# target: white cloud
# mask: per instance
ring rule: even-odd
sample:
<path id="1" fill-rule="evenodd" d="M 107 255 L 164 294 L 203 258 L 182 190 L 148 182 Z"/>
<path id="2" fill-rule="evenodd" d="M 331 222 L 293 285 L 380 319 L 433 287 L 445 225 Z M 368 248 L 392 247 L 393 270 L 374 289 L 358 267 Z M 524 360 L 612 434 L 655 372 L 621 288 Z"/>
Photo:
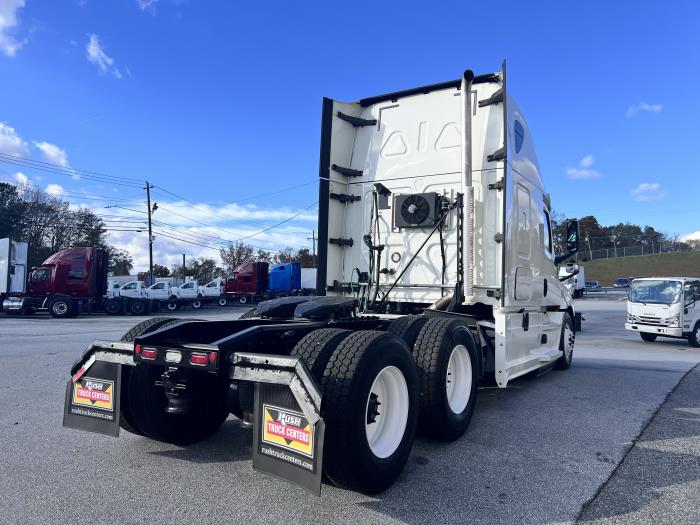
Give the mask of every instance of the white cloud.
<path id="1" fill-rule="evenodd" d="M 639 104 L 629 107 L 626 113 L 626 118 L 630 118 L 636 115 L 641 112 L 648 112 L 653 114 L 657 114 L 661 112 L 663 108 L 663 104 L 649 104 L 644 102 L 640 102 Z"/>
<path id="2" fill-rule="evenodd" d="M 264 208 L 238 205 L 234 203 L 210 204 L 195 204 L 158 200 L 159 209 L 154 215 L 154 220 L 166 223 L 171 227 L 155 224 L 154 261 L 171 267 L 180 263 L 183 252 L 189 257 L 209 257 L 218 260 L 218 246 L 225 246 L 227 240 L 234 240 L 254 234 L 295 214 L 300 209 L 288 208 Z M 311 208 L 289 222 L 243 241 L 248 244 L 273 252 L 285 247 L 312 247 L 307 238 L 316 225 L 317 215 Z M 136 271 L 146 270 L 148 264 L 147 233 L 109 231 L 109 243 L 130 253 L 134 259 Z M 144 219 L 141 215 L 119 208 L 110 208 L 109 213 L 115 218 Z M 142 201 L 124 205 L 128 208 L 143 209 Z M 176 237 L 205 245 L 200 246 L 169 237 Z M 198 225 L 180 215 L 199 221 L 208 225 Z M 144 228 L 143 225 L 134 224 L 133 229 Z"/>
<path id="3" fill-rule="evenodd" d="M 122 75 L 118 68 L 114 64 L 114 59 L 107 55 L 100 43 L 99 38 L 96 34 L 90 34 L 88 42 L 86 45 L 86 56 L 88 61 L 98 66 L 99 70 L 102 74 L 108 73 L 117 79 L 121 79 Z"/>
<path id="4" fill-rule="evenodd" d="M 566 170 L 567 177 L 571 179 L 592 179 L 600 177 L 600 173 L 597 170 L 591 169 L 595 161 L 593 154 L 588 154 L 580 160 L 577 167 L 567 167 Z"/>
<path id="5" fill-rule="evenodd" d="M 14 174 L 14 178 L 17 184 L 21 186 L 26 186 L 31 185 L 31 183 L 28 177 L 24 174 L 20 172 L 18 172 Z"/>
<path id="6" fill-rule="evenodd" d="M 693 240 L 700 241 L 700 230 L 684 235 L 679 239 L 683 242 L 685 242 Z"/>
<path id="7" fill-rule="evenodd" d="M 640 184 L 630 192 L 634 198 L 634 199 L 641 202 L 645 202 L 663 199 L 666 193 L 661 187 L 661 183 L 647 183 L 645 182 Z"/>
<path id="8" fill-rule="evenodd" d="M 45 191 L 48 194 L 54 196 L 60 196 L 64 193 L 64 188 L 59 184 L 50 184 L 46 186 Z"/>
<path id="9" fill-rule="evenodd" d="M 29 149 L 27 144 L 17 133 L 14 128 L 3 122 L 0 122 L 0 153 L 4 153 L 10 155 L 23 157 L 29 155 Z"/>
<path id="10" fill-rule="evenodd" d="M 0 0 L 0 49 L 6 55 L 13 58 L 17 52 L 28 40 L 18 41 L 8 32 L 18 24 L 17 13 L 19 9 L 23 8 L 25 4 L 25 0 Z"/>
<path id="11" fill-rule="evenodd" d="M 33 142 L 34 146 L 42 152 L 44 159 L 48 162 L 59 165 L 64 167 L 68 167 L 68 161 L 66 151 L 54 144 L 43 141 L 41 142 Z"/>
<path id="12" fill-rule="evenodd" d="M 594 164 L 595 160 L 592 154 L 589 154 L 579 161 L 579 165 L 584 168 L 588 168 L 592 166 Z"/>
<path id="13" fill-rule="evenodd" d="M 158 0 L 136 0 L 136 2 L 139 8 L 143 11 L 148 11 L 153 15 L 155 15 L 155 7 L 157 3 Z"/>

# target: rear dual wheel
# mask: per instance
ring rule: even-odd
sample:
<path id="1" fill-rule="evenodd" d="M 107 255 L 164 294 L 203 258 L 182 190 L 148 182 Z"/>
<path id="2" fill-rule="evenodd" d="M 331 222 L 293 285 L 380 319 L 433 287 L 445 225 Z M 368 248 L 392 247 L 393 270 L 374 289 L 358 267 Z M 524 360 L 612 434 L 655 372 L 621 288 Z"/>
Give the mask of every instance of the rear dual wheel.
<path id="1" fill-rule="evenodd" d="M 420 408 L 419 431 L 424 435 L 443 440 L 452 441 L 462 436 L 468 428 L 475 408 L 480 365 L 475 342 L 467 326 L 458 320 L 451 319 L 433 318 L 426 321 L 420 331 L 413 346 L 413 354 L 418 372 L 420 395 Z"/>
<path id="2" fill-rule="evenodd" d="M 192 373 L 187 384 L 194 401 L 194 408 L 187 415 L 171 414 L 165 412 L 168 402 L 163 387 L 155 384 L 160 379 L 165 368 L 156 366 L 140 364 L 133 367 L 122 366 L 122 385 L 120 401 L 120 427 L 136 435 L 144 435 L 155 440 L 182 445 L 188 445 L 209 437 L 220 427 L 229 414 L 226 399 L 228 384 L 201 372 Z M 136 337 L 182 322 L 182 319 L 166 318 L 155 318 L 146 320 L 134 326 L 122 337 L 121 341 L 134 341 Z"/>
<path id="3" fill-rule="evenodd" d="M 352 331 L 336 329 L 322 329 L 311 333 L 298 343 L 292 353 L 304 359 L 310 371 L 319 380 L 323 395 L 322 416 L 326 424 L 324 460 L 324 473 L 331 482 L 339 486 L 368 493 L 382 492 L 391 485 L 404 468 L 413 443 L 418 415 L 416 372 L 410 352 L 404 342 L 392 334 L 375 331 Z"/>

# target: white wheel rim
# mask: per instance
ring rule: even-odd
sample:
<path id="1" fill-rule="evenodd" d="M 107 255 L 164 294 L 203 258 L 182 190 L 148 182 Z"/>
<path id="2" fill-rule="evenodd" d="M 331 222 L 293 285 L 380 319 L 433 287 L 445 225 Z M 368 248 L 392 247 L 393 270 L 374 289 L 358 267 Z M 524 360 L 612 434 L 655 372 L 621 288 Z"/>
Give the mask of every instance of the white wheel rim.
<path id="1" fill-rule="evenodd" d="M 67 312 L 68 308 L 67 304 L 62 302 L 59 302 L 54 305 L 54 312 L 57 314 L 64 314 Z"/>
<path id="2" fill-rule="evenodd" d="M 571 360 L 574 348 L 575 334 L 567 324 L 564 329 L 564 357 L 567 362 Z"/>
<path id="3" fill-rule="evenodd" d="M 194 301 L 192 305 L 195 309 L 199 308 L 201 305 L 200 301 Z"/>
<path id="4" fill-rule="evenodd" d="M 169 310 L 173 311 L 175 310 L 177 305 L 173 303 L 168 303 L 167 307 L 168 307 Z"/>
<path id="5" fill-rule="evenodd" d="M 470 356 L 467 348 L 463 345 L 457 345 L 452 351 L 449 358 L 446 377 L 446 391 L 448 404 L 451 411 L 456 414 L 462 413 L 467 406 L 471 396 L 472 382 L 472 368 Z"/>
<path id="6" fill-rule="evenodd" d="M 241 297 L 240 299 L 239 297 L 239 301 L 241 304 L 245 304 L 247 302 L 247 298 L 245 297 Z"/>
<path id="7" fill-rule="evenodd" d="M 366 404 L 365 428 L 367 440 L 372 453 L 379 458 L 387 458 L 396 451 L 404 436 L 408 419 L 409 405 L 409 399 L 407 383 L 401 371 L 396 366 L 388 366 L 381 370 L 373 382 Z"/>
<path id="8" fill-rule="evenodd" d="M 219 305 L 221 306 L 225 306 L 227 303 L 226 299 L 222 298 L 220 298 L 219 301 Z"/>

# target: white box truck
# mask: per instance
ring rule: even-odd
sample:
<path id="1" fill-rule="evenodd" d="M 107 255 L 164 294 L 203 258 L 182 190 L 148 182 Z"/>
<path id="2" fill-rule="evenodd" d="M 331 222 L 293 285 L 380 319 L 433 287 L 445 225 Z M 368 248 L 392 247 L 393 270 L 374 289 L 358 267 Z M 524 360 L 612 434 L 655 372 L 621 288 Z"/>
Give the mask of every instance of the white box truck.
<path id="1" fill-rule="evenodd" d="M 15 294 L 21 294 L 25 292 L 28 273 L 28 243 L 15 241 L 8 238 L 0 239 L 0 306 L 6 297 Z"/>
<path id="2" fill-rule="evenodd" d="M 346 103 L 323 99 L 319 176 L 319 258 L 316 296 L 295 296 L 265 301 L 240 319 L 209 321 L 156 319 L 136 325 L 119 341 L 94 341 L 72 368 L 66 395 L 64 426 L 118 435 L 119 428 L 162 441 L 186 445 L 212 435 L 231 412 L 253 426 L 253 466 L 319 493 L 322 475 L 338 486 L 374 494 L 389 487 L 400 474 L 410 454 L 416 431 L 438 440 L 456 440 L 464 434 L 473 415 L 479 381 L 490 380 L 503 389 L 516 377 L 545 368 L 569 369 L 575 342 L 573 299 L 558 278 L 558 265 L 578 250 L 577 221 L 567 222 L 567 253 L 556 255 L 552 246 L 550 197 L 544 187 L 532 137 L 522 113 L 507 91 L 505 67 L 500 72 L 476 76 L 467 70 L 460 79 Z M 81 401 L 102 388 L 110 388 L 119 405 L 104 404 L 114 410 L 108 418 L 89 414 Z"/>
<path id="3" fill-rule="evenodd" d="M 651 278 L 636 278 L 631 281 L 628 292 L 626 329 L 639 332 L 642 339 L 647 342 L 653 342 L 659 337 L 687 338 L 690 344 L 695 347 L 700 347 L 700 277 L 653 277 Z"/>
<path id="4" fill-rule="evenodd" d="M 585 270 L 584 266 L 572 263 L 569 263 L 559 268 L 559 275 L 560 279 L 564 284 L 573 298 L 578 298 L 583 295 L 585 288 Z"/>

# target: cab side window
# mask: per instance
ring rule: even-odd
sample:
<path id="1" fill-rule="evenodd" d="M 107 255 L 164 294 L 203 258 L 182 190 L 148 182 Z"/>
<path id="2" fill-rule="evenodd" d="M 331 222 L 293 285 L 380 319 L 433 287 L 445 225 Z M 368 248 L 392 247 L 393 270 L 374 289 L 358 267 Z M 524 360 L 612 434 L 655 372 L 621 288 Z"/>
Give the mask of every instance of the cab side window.
<path id="1" fill-rule="evenodd" d="M 548 210 L 543 208 L 544 218 L 544 245 L 547 255 L 551 256 L 553 253 L 553 247 L 551 226 L 550 217 Z"/>
<path id="2" fill-rule="evenodd" d="M 700 299 L 700 281 L 690 281 L 685 283 L 685 288 L 684 299 L 685 306 L 688 306 Z"/>

